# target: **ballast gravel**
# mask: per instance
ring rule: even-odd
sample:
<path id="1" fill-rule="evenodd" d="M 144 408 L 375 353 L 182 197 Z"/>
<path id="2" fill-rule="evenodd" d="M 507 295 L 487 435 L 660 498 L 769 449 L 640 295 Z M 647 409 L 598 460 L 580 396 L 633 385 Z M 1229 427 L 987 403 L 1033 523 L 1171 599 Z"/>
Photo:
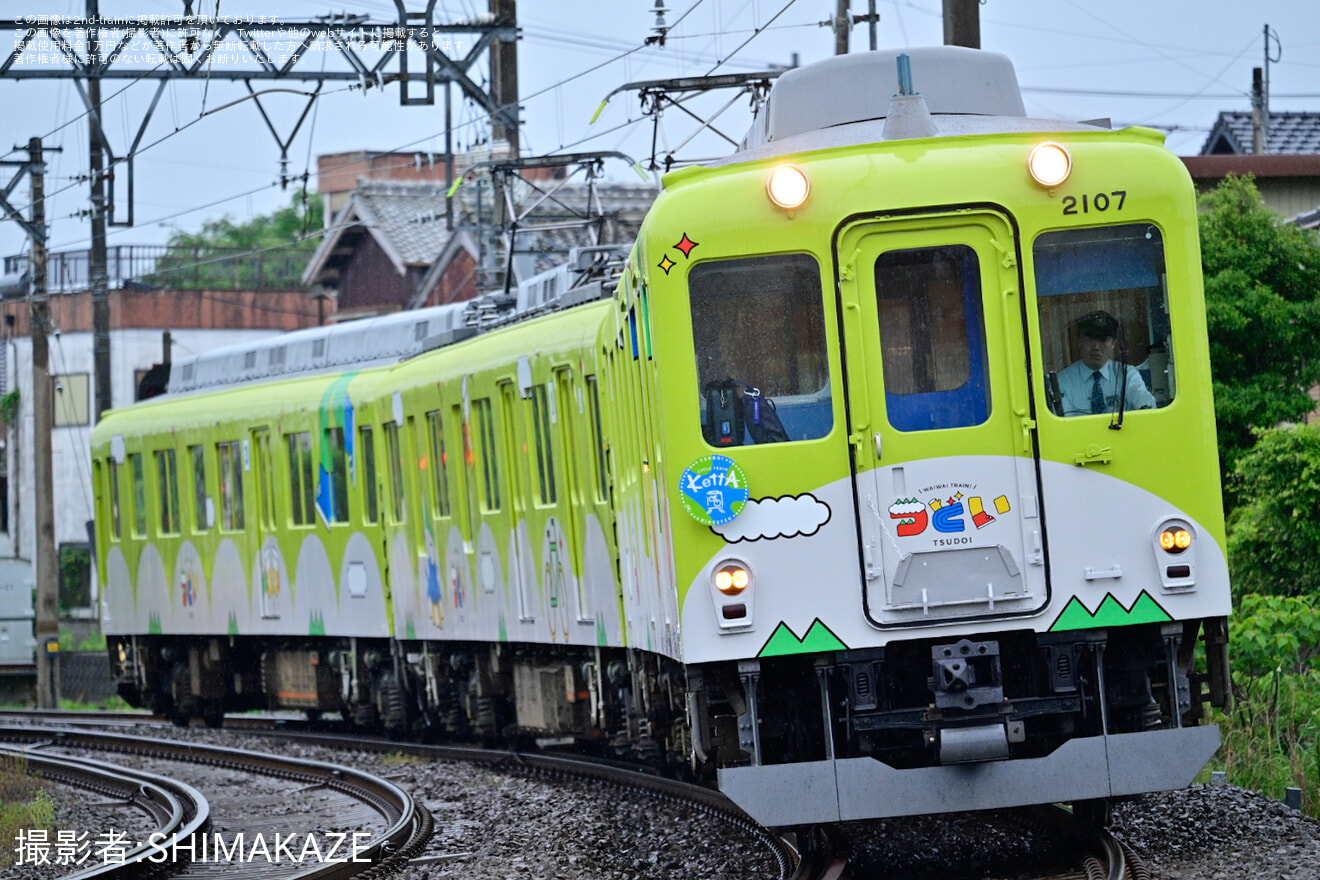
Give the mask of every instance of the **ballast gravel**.
<path id="1" fill-rule="evenodd" d="M 640 793 L 461 764 L 434 763 L 406 756 L 344 751 L 200 729 L 176 730 L 145 727 L 137 732 L 169 738 L 207 741 L 247 750 L 275 752 L 354 767 L 390 779 L 425 804 L 435 817 L 435 832 L 424 852 L 396 877 L 402 880 L 580 878 L 598 880 L 685 880 L 689 878 L 777 878 L 777 862 L 755 836 L 707 813 Z M 1145 860 L 1156 880 L 1236 880 L 1240 878 L 1320 880 L 1320 824 L 1270 798 L 1233 786 L 1194 786 L 1185 791 L 1140 797 L 1116 803 L 1112 830 Z M 988 830 L 973 816 L 888 821 L 869 826 L 855 848 L 854 880 L 938 878 L 947 880 L 951 868 L 969 876 L 1004 875 L 1039 848 L 1051 849 L 1045 835 Z M 99 834 L 137 820 L 94 796 L 55 785 L 56 827 Z M 74 873 L 68 866 L 23 866 L 0 868 L 0 880 L 45 880 Z M 0 842 L 12 854 L 13 842 Z"/>

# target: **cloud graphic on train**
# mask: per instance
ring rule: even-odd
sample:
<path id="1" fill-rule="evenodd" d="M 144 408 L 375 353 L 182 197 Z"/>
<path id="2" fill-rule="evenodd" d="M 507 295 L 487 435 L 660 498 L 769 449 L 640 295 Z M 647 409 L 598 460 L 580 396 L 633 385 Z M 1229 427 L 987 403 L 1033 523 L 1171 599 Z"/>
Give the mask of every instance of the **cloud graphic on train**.
<path id="1" fill-rule="evenodd" d="M 722 526 L 711 526 L 711 530 L 722 536 L 730 543 L 813 535 L 831 518 L 831 508 L 808 492 L 798 496 L 785 496 L 749 500 L 740 515 Z"/>

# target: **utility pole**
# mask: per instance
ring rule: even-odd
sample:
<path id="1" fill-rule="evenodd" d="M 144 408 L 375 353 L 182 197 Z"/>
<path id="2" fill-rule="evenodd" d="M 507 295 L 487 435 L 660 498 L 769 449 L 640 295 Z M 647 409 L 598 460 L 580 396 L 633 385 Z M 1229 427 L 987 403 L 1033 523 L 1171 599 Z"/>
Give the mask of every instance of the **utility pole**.
<path id="1" fill-rule="evenodd" d="M 835 35 L 835 55 L 849 54 L 849 34 L 851 25 L 850 18 L 850 0 L 837 0 L 834 25 Z"/>
<path id="2" fill-rule="evenodd" d="M 1252 154 L 1260 155 L 1266 152 L 1266 115 L 1265 94 L 1262 68 L 1256 66 L 1253 70 L 1252 93 Z"/>
<path id="3" fill-rule="evenodd" d="M 951 46 L 959 46 L 977 49 L 981 48 L 979 17 L 979 0 L 943 0 L 944 44 Z"/>
<path id="4" fill-rule="evenodd" d="M 34 137 L 29 140 L 28 149 L 31 166 L 32 226 L 31 284 L 29 302 L 33 392 L 33 444 L 35 460 L 36 528 L 36 591 L 37 693 L 38 709 L 58 708 L 58 562 L 55 545 L 52 454 L 53 396 L 49 371 L 48 333 L 50 328 L 48 293 L 46 288 L 47 250 L 44 197 L 44 173 L 42 139 Z"/>
<path id="5" fill-rule="evenodd" d="M 106 201 L 103 159 L 105 146 L 102 140 L 100 72 L 101 59 L 100 30 L 89 26 L 87 50 L 89 54 L 87 89 L 87 99 L 89 111 L 89 156 L 91 184 L 91 239 L 89 255 L 89 280 L 93 314 L 93 370 L 95 385 L 95 405 L 94 424 L 100 421 L 105 410 L 111 408 L 111 352 L 109 332 L 109 298 L 107 268 L 106 222 Z M 86 0 L 86 15 L 89 23 L 99 21 L 99 0 Z"/>
<path id="6" fill-rule="evenodd" d="M 1280 62 L 1282 53 L 1281 42 L 1276 34 L 1266 22 L 1264 26 L 1263 77 L 1261 68 L 1254 69 L 1253 76 L 1253 153 L 1262 154 L 1268 153 L 1270 110 L 1270 64 Z M 1277 50 L 1277 54 L 1271 52 L 1272 46 Z"/>
<path id="7" fill-rule="evenodd" d="M 490 58 L 493 103 L 504 112 L 492 117 L 492 140 L 505 140 L 509 144 L 510 158 L 517 160 L 520 154 L 518 70 L 516 22 L 517 18 L 517 0 L 490 0 L 489 8 L 497 24 L 507 27 L 511 31 L 507 39 L 500 37 L 491 45 Z"/>

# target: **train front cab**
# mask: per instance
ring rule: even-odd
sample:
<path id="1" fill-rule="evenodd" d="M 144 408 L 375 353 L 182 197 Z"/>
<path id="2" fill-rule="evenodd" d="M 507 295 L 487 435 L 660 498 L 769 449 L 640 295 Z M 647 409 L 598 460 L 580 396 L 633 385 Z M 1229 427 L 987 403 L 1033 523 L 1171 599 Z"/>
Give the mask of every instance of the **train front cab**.
<path id="1" fill-rule="evenodd" d="M 864 629 L 830 614 L 829 562 L 821 560 L 822 583 L 800 585 L 802 602 L 820 601 L 818 622 L 843 651 L 774 655 L 772 639 L 756 658 L 695 666 L 691 683 L 705 753 L 719 768 L 720 787 L 761 823 L 780 825 L 1096 799 L 1186 786 L 1218 747 L 1218 729 L 1199 725 L 1203 702 L 1225 703 L 1228 590 L 1195 224 L 1185 210 L 1170 242 L 1161 225 L 1146 221 L 1022 231 L 1009 212 L 991 205 L 854 219 L 836 232 L 837 309 L 853 508 Z M 1069 365 L 1082 359 L 1084 330 L 1101 312 L 1114 320 L 1112 361 L 1075 404 Z M 1208 644 L 1209 674 L 1195 673 L 1192 657 L 1198 636 Z M 755 544 L 737 552 L 755 560 Z"/>

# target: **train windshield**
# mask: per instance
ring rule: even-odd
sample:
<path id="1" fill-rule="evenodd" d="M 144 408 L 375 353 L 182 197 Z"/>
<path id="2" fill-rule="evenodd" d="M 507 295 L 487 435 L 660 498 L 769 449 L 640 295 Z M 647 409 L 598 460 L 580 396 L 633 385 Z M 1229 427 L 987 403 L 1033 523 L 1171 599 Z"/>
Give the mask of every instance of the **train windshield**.
<path id="1" fill-rule="evenodd" d="M 1060 416 L 1108 415 L 1167 406 L 1174 398 L 1176 389 L 1161 231 L 1148 223 L 1066 230 L 1042 234 L 1036 239 L 1033 256 L 1049 410 Z"/>
<path id="2" fill-rule="evenodd" d="M 807 440 L 824 437 L 831 431 L 833 419 L 820 264 L 814 257 L 802 253 L 706 262 L 695 266 L 688 277 L 703 435 L 710 445 L 720 447 L 759 443 Z"/>

